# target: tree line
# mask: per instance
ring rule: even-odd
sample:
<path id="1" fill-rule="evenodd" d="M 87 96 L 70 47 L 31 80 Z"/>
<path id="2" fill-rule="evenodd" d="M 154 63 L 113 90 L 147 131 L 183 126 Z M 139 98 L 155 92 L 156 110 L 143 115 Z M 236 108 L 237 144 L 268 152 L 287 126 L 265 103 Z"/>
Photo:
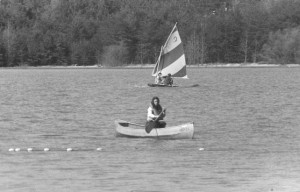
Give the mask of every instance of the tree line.
<path id="1" fill-rule="evenodd" d="M 164 43 L 170 32 L 176 22 L 184 47 L 188 64 L 227 63 L 250 63 L 255 62 L 287 64 L 292 63 L 300 63 L 300 0 L 294 0 L 0 0 L 0 66 L 5 67 L 17 66 L 68 65 L 92 65 L 97 64 L 105 66 L 116 66 L 132 64 L 144 64 L 155 63 L 161 47 Z"/>

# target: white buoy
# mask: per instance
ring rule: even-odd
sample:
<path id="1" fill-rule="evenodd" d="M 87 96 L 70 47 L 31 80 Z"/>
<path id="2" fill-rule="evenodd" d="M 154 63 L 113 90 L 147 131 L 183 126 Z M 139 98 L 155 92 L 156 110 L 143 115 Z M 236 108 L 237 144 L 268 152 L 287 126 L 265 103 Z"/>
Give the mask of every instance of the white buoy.
<path id="1" fill-rule="evenodd" d="M 15 148 L 15 151 L 18 152 L 20 151 L 20 148 Z"/>
<path id="2" fill-rule="evenodd" d="M 200 151 L 204 150 L 204 148 L 199 148 Z"/>
<path id="3" fill-rule="evenodd" d="M 45 150 L 46 152 L 50 150 L 49 148 L 44 148 L 44 152 Z"/>
<path id="4" fill-rule="evenodd" d="M 14 151 L 14 148 L 11 148 L 7 151 L 12 152 Z"/>
<path id="5" fill-rule="evenodd" d="M 98 148 L 95 150 L 100 151 L 102 150 L 102 148 Z"/>
<path id="6" fill-rule="evenodd" d="M 28 152 L 32 152 L 32 148 L 28 148 L 27 150 Z"/>
<path id="7" fill-rule="evenodd" d="M 72 150 L 72 148 L 67 148 L 67 152 L 73 151 Z"/>

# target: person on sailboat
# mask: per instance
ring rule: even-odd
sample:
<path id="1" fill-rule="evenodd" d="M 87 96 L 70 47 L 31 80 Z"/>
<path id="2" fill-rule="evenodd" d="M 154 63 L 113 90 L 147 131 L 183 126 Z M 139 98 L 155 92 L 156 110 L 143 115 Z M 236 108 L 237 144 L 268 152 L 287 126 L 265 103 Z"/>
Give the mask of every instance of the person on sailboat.
<path id="1" fill-rule="evenodd" d="M 155 123 L 154 128 L 162 128 L 166 127 L 166 122 L 162 120 L 166 115 L 166 109 L 164 109 L 161 107 L 159 98 L 155 96 L 155 97 L 152 98 L 150 105 L 148 109 L 147 118 L 147 123 L 149 122 L 153 122 Z"/>
<path id="2" fill-rule="evenodd" d="M 155 79 L 155 84 L 162 84 L 163 82 L 162 74 L 163 73 L 159 72 Z"/>
<path id="3" fill-rule="evenodd" d="M 173 84 L 173 80 L 171 75 L 169 72 L 168 76 L 165 77 L 164 80 L 163 84 L 165 85 L 172 86 Z"/>

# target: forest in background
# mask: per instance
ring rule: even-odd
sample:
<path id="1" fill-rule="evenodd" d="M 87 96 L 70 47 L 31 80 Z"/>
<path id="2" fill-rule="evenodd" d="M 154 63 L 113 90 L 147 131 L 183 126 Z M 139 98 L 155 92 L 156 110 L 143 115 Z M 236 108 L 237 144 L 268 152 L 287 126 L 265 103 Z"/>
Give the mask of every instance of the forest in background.
<path id="1" fill-rule="evenodd" d="M 188 65 L 216 63 L 262 63 L 283 64 L 300 63 L 300 0 L 294 0 L 0 0 L 0 67 L 25 66 L 37 66 L 54 65 L 58 66 L 83 65 L 121 66 L 131 64 L 151 64 L 155 63 L 161 48 L 176 22 L 184 47 Z"/>

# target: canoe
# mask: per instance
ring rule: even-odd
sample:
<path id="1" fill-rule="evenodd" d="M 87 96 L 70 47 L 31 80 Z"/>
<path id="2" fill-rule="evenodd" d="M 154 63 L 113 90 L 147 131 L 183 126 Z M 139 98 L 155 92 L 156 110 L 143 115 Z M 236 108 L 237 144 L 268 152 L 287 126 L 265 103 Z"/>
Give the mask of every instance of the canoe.
<path id="1" fill-rule="evenodd" d="M 125 121 L 121 120 L 117 120 L 115 121 L 116 129 L 116 136 L 119 137 L 143 138 L 149 138 L 170 139 L 192 139 L 194 134 L 194 124 L 192 123 L 188 123 L 180 125 L 167 127 L 165 128 L 152 129 L 150 133 L 145 132 L 145 126 L 143 125 L 132 123 Z"/>

